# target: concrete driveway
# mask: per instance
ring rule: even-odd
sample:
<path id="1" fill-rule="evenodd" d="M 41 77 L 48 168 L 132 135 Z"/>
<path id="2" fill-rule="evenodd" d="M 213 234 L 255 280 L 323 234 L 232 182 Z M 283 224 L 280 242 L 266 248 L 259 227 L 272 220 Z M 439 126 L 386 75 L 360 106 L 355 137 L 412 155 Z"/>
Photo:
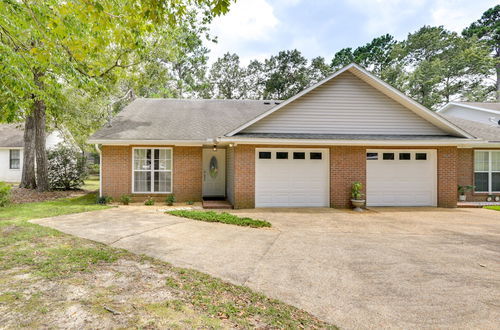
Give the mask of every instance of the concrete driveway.
<path id="1" fill-rule="evenodd" d="M 404 209 L 379 209 L 361 214 L 331 209 L 273 210 L 240 210 L 233 213 L 271 221 L 273 229 L 253 229 L 221 224 L 205 223 L 166 215 L 153 209 L 129 206 L 88 213 L 69 215 L 33 221 L 75 235 L 158 258 L 178 266 L 193 268 L 232 282 L 246 286 L 304 309 L 321 318 L 346 329 L 363 328 L 474 328 L 489 329 L 498 328 L 500 317 L 500 212 L 480 209 L 428 209 L 424 208 Z"/>

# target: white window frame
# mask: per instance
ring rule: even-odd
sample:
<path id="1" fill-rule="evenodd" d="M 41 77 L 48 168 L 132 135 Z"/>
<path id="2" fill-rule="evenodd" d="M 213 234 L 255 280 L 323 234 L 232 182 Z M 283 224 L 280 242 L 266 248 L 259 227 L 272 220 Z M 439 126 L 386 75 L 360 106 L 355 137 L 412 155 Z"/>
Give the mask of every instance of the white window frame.
<path id="1" fill-rule="evenodd" d="M 20 171 L 22 167 L 22 163 L 21 165 L 22 160 L 21 149 L 9 149 L 9 170 L 16 171 Z M 18 151 L 19 153 L 19 167 L 17 168 L 13 168 L 11 167 L 12 155 L 12 151 Z"/>
<path id="2" fill-rule="evenodd" d="M 500 153 L 500 150 L 475 150 L 474 152 L 473 167 L 473 171 L 474 177 L 473 175 L 474 187 L 474 192 L 480 194 L 491 194 L 500 193 L 500 191 L 493 191 L 492 188 L 493 183 L 492 181 L 493 173 L 500 173 L 500 171 L 493 171 L 492 168 L 492 153 L 497 152 L 495 153 Z M 475 174 L 477 173 L 488 173 L 488 191 L 477 191 L 475 187 Z M 487 152 L 488 154 L 488 171 L 476 171 L 476 155 L 480 152 Z"/>
<path id="3" fill-rule="evenodd" d="M 132 172 L 132 194 L 169 194 L 173 192 L 174 179 L 173 176 L 173 147 L 133 147 L 132 150 L 132 168 L 131 166 Z M 147 192 L 135 192 L 135 170 L 134 166 L 135 162 L 135 149 L 144 150 L 151 150 L 152 154 L 152 158 L 154 162 L 154 150 L 160 150 L 162 149 L 166 150 L 170 150 L 171 157 L 170 158 L 170 170 L 166 170 L 162 172 L 171 172 L 171 182 L 170 191 L 160 192 L 154 192 L 154 164 L 152 164 L 150 171 L 152 180 L 151 185 L 151 190 Z M 149 172 L 144 170 L 143 172 Z"/>

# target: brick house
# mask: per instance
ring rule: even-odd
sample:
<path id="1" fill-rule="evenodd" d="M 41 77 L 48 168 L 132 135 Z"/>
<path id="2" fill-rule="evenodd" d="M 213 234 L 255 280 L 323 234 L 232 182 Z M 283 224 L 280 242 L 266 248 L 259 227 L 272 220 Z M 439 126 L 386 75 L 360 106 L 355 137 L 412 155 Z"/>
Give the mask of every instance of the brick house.
<path id="1" fill-rule="evenodd" d="M 126 193 L 138 199 L 150 196 L 161 198 L 172 192 L 180 202 L 215 198 L 226 199 L 236 208 L 271 207 L 350 207 L 350 187 L 355 180 L 364 184 L 367 206 L 426 206 L 455 207 L 457 203 L 457 185 L 476 185 L 476 190 L 468 194 L 470 199 L 481 200 L 500 191 L 500 135 L 495 127 L 437 114 L 412 100 L 357 65 L 351 64 L 286 101 L 137 99 L 129 105 L 107 125 L 93 135 L 89 142 L 97 145 L 101 153 L 101 194 L 116 198 Z"/>

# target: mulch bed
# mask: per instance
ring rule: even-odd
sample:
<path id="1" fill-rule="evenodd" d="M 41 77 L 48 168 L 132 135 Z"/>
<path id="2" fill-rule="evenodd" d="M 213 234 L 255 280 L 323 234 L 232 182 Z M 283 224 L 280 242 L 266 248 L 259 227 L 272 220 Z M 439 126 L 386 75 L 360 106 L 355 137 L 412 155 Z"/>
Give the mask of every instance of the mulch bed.
<path id="1" fill-rule="evenodd" d="M 17 204 L 35 202 L 40 202 L 62 198 L 78 196 L 82 195 L 86 192 L 82 190 L 59 191 L 39 192 L 35 190 L 21 188 L 13 188 L 11 191 L 11 203 Z"/>

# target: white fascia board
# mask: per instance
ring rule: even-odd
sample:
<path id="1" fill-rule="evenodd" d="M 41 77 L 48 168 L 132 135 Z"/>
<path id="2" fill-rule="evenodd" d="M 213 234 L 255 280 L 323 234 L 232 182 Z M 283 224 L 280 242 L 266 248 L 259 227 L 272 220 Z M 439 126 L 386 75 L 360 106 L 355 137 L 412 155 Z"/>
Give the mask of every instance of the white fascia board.
<path id="1" fill-rule="evenodd" d="M 340 140 L 306 139 L 287 139 L 249 138 L 226 137 L 221 137 L 219 141 L 223 142 L 239 144 L 243 144 L 280 145 L 280 144 L 287 145 L 351 145 L 374 146 L 458 146 L 484 144 L 493 145 L 487 141 L 476 139 L 469 139 L 465 141 L 457 141 L 457 139 L 422 140 Z"/>
<path id="2" fill-rule="evenodd" d="M 444 112 L 449 109 L 452 105 L 455 106 L 462 107 L 468 109 L 474 110 L 481 111 L 498 115 L 500 115 L 500 111 L 493 110 L 491 109 L 487 109 L 475 106 L 464 104 L 452 102 L 450 102 L 437 111 L 435 112 L 439 113 Z"/>
<path id="3" fill-rule="evenodd" d="M 117 146 L 140 145 L 171 145 L 192 146 L 201 146 L 207 144 L 211 144 L 205 140 L 109 140 L 91 139 L 87 141 L 89 144 L 112 145 Z"/>

